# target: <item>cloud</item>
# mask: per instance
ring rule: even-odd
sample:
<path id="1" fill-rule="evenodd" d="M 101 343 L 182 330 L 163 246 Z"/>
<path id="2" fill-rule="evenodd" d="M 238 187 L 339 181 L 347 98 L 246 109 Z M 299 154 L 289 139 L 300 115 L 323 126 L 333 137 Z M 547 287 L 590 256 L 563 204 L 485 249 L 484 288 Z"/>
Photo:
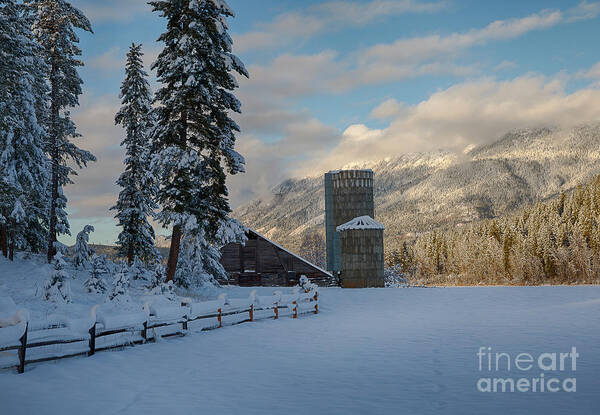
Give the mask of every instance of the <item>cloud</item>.
<path id="1" fill-rule="evenodd" d="M 296 40 L 305 40 L 324 32 L 342 28 L 363 26 L 378 19 L 409 13 L 425 13 L 438 11 L 446 7 L 446 1 L 428 2 L 422 2 L 414 0 L 372 0 L 367 2 L 349 1 L 331 1 L 307 8 L 300 12 L 294 12 L 281 14 L 275 17 L 272 22 L 257 25 L 256 30 L 234 36 L 234 43 L 236 52 L 244 52 L 249 50 L 270 48 L 288 43 Z"/>
<path id="2" fill-rule="evenodd" d="M 567 22 L 575 22 L 577 21 L 593 19 L 600 15 L 600 3 L 592 3 L 584 1 L 577 6 L 571 9 L 567 13 Z"/>
<path id="3" fill-rule="evenodd" d="M 570 18 L 581 5 L 573 9 L 549 11 L 541 11 L 522 18 L 495 21 L 481 28 L 444 35 L 432 35 L 400 39 L 390 43 L 379 44 L 342 56 L 337 51 L 327 50 L 312 54 L 301 55 L 283 54 L 265 64 L 249 65 L 250 79 L 241 81 L 242 90 L 251 90 L 261 94 L 268 94 L 278 99 L 310 95 L 317 93 L 331 93 L 338 94 L 360 87 L 400 81 L 425 76 L 450 76 L 462 78 L 477 76 L 483 71 L 480 63 L 468 64 L 456 62 L 456 58 L 472 47 L 485 45 L 491 42 L 514 39 L 532 31 L 547 29 L 554 26 L 573 22 Z M 515 62 L 504 61 L 493 69 L 497 71 L 515 68 Z M 595 3 L 582 3 L 587 8 L 591 8 Z M 586 18 L 591 18 L 592 14 L 588 13 Z"/>
<path id="4" fill-rule="evenodd" d="M 518 64 L 517 63 L 512 61 L 505 60 L 500 63 L 501 64 L 496 65 L 493 69 L 498 72 L 517 68 Z"/>
<path id="5" fill-rule="evenodd" d="M 511 129 L 544 126 L 559 126 L 568 127 L 600 119 L 600 90 L 587 87 L 571 93 L 566 93 L 566 81 L 562 75 L 550 79 L 540 75 L 526 75 L 505 82 L 487 78 L 460 83 L 431 95 L 428 99 L 407 108 L 391 121 L 386 129 L 371 129 L 361 124 L 348 127 L 335 147 L 318 157 L 318 162 L 310 163 L 311 170 L 298 165 L 296 173 L 304 174 L 338 168 L 352 162 L 369 162 L 404 153 L 445 149 L 460 151 L 470 144 L 480 144 L 492 142 Z M 393 104 L 388 101 L 382 104 L 384 108 Z"/>
<path id="6" fill-rule="evenodd" d="M 230 177 L 228 181 L 231 202 L 234 207 L 249 200 L 268 193 L 274 185 L 289 177 L 291 165 L 301 165 L 305 163 L 313 163 L 316 158 L 336 145 L 339 139 L 340 133 L 337 129 L 326 125 L 309 115 L 307 111 L 299 111 L 283 107 L 279 107 L 273 103 L 259 102 L 248 111 L 237 117 L 237 121 L 242 127 L 243 133 L 238 136 L 236 148 L 246 159 L 246 173 Z M 266 141 L 265 136 L 275 136 L 272 140 Z"/>
<path id="7" fill-rule="evenodd" d="M 87 61 L 86 66 L 91 69 L 103 73 L 118 70 L 124 70 L 126 60 L 125 53 L 119 46 L 113 46 L 102 54 L 92 57 Z"/>
<path id="8" fill-rule="evenodd" d="M 113 21 L 121 22 L 128 21 L 135 17 L 145 13 L 150 13 L 152 9 L 150 5 L 147 4 L 147 0 L 72 0 L 72 4 L 84 12 L 84 14 L 93 22 L 108 22 Z"/>
<path id="9" fill-rule="evenodd" d="M 396 100 L 392 98 L 385 101 L 372 110 L 370 117 L 383 120 L 392 118 L 398 115 L 405 107 L 400 103 Z"/>
<path id="10" fill-rule="evenodd" d="M 78 175 L 73 178 L 74 184 L 66 186 L 64 190 L 68 200 L 69 219 L 73 225 L 71 230 L 74 235 L 80 230 L 74 227 L 84 222 L 92 224 L 97 223 L 98 218 L 110 218 L 115 214 L 108 210 L 116 201 L 120 188 L 114 183 L 123 170 L 123 164 L 124 152 L 120 145 L 124 132 L 121 127 L 114 124 L 114 117 L 120 106 L 118 96 L 108 96 L 94 97 L 87 91 L 82 100 L 81 106 L 72 113 L 79 132 L 83 137 L 74 141 L 78 146 L 91 152 L 97 157 L 97 162 L 91 163 L 85 168 L 77 171 Z M 114 240 L 118 232 L 116 227 L 98 228 L 93 240 Z M 64 239 L 70 243 L 74 241 L 72 237 Z"/>
<path id="11" fill-rule="evenodd" d="M 442 56 L 453 55 L 466 49 L 493 41 L 513 39 L 531 31 L 546 29 L 564 21 L 564 14 L 560 11 L 543 11 L 523 18 L 495 21 L 480 29 L 475 29 L 462 33 L 453 33 L 445 36 L 435 35 L 396 40 L 392 43 L 375 45 L 364 52 L 361 57 L 363 61 L 376 61 L 377 63 L 420 62 L 434 58 L 438 59 Z"/>
<path id="12" fill-rule="evenodd" d="M 576 75 L 577 78 L 583 79 L 600 80 L 600 62 L 598 62 L 590 68 L 585 70 L 579 71 Z"/>
<path id="13" fill-rule="evenodd" d="M 88 69 L 95 71 L 99 74 L 109 77 L 114 75 L 114 72 L 124 72 L 127 58 L 126 58 L 131 42 L 128 42 L 121 45 L 114 45 L 99 55 L 93 56 L 88 59 L 85 64 Z M 152 64 L 156 59 L 161 50 L 160 44 L 153 42 L 148 42 L 149 46 L 143 43 L 143 63 L 147 72 L 150 72 L 150 68 Z"/>

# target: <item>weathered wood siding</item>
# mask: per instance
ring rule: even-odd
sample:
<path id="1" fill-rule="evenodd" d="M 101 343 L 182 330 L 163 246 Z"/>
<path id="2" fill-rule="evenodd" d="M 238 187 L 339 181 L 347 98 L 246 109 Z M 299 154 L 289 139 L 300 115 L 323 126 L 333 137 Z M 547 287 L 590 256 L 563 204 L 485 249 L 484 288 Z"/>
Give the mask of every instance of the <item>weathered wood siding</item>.
<path id="1" fill-rule="evenodd" d="M 305 275 L 319 285 L 330 285 L 331 276 L 309 263 L 285 251 L 275 244 L 250 230 L 246 244 L 229 244 L 222 248 L 221 262 L 229 276 L 229 280 L 220 283 L 247 286 L 292 286 L 297 284 L 300 276 Z"/>

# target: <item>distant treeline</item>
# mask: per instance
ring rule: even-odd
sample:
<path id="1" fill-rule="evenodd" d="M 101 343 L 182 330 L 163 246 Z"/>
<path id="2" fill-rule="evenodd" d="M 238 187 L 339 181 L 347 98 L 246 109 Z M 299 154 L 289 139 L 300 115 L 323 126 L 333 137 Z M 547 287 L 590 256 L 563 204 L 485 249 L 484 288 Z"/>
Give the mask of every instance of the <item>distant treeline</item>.
<path id="1" fill-rule="evenodd" d="M 386 256 L 387 265 L 405 274 L 417 283 L 447 285 L 500 284 L 512 285 L 575 284 L 600 283 L 600 176 L 586 185 L 579 186 L 571 192 L 560 194 L 557 198 L 527 207 L 516 214 L 457 227 L 448 230 L 434 231 L 422 234 L 412 241 L 404 241 L 401 248 L 389 252 Z"/>

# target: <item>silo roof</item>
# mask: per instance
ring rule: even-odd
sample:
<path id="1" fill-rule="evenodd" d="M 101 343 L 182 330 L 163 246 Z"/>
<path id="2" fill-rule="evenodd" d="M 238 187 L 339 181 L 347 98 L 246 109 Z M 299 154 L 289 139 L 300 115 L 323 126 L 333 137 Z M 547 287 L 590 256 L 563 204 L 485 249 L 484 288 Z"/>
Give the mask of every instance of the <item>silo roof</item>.
<path id="1" fill-rule="evenodd" d="M 347 230 L 357 230 L 368 229 L 383 230 L 385 229 L 384 225 L 378 222 L 374 219 L 369 216 L 361 216 L 351 220 L 348 222 L 337 227 L 336 230 L 340 232 Z"/>

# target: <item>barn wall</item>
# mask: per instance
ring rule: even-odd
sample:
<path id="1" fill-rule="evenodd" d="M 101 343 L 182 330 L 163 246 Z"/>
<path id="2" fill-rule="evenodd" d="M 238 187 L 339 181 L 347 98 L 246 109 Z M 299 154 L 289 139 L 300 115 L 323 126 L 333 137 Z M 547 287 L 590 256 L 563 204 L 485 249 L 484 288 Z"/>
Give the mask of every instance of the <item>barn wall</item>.
<path id="1" fill-rule="evenodd" d="M 305 275 L 316 283 L 323 285 L 330 285 L 329 275 L 281 249 L 269 241 L 251 232 L 245 245 L 235 243 L 226 245 L 221 251 L 222 255 L 221 262 L 229 275 L 229 280 L 220 283 L 247 286 L 282 286 L 297 285 L 300 275 Z"/>

